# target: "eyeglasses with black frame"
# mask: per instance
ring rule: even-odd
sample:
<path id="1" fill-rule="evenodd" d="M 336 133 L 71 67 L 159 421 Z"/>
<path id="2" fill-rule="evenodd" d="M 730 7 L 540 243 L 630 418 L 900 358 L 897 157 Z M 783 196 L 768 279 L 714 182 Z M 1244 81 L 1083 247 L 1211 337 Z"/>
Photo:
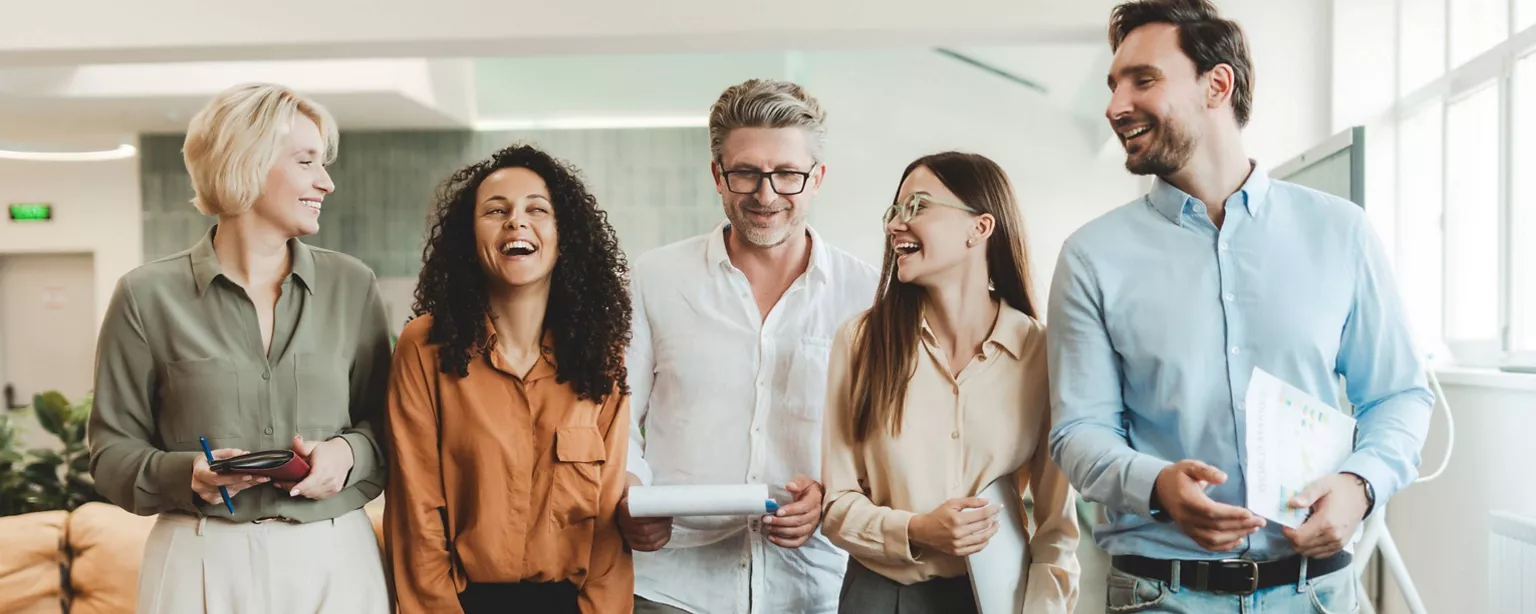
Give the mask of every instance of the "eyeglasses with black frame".
<path id="1" fill-rule="evenodd" d="M 738 194 L 753 194 L 759 190 L 764 177 L 768 178 L 771 188 L 776 194 L 785 196 L 801 194 L 809 183 L 810 171 L 778 170 L 766 172 L 755 170 L 728 170 L 721 173 L 730 192 Z"/>

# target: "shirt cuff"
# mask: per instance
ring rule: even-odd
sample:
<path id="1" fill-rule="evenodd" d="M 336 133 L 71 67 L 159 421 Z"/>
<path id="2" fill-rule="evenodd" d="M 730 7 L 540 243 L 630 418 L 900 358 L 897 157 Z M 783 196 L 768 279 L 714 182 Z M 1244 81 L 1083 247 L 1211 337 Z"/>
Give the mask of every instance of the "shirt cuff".
<path id="1" fill-rule="evenodd" d="M 192 472 L 196 459 L 202 456 L 203 452 L 164 452 L 158 460 L 155 470 L 155 485 L 158 489 L 163 505 L 195 514 L 202 513 L 195 502 L 200 499 L 191 487 Z"/>
<path id="2" fill-rule="evenodd" d="M 910 520 L 917 514 L 906 510 L 891 509 L 884 512 L 881 522 L 884 535 L 885 556 L 891 560 L 901 561 L 907 564 L 917 564 L 918 560 L 910 542 L 909 531 Z"/>
<path id="3" fill-rule="evenodd" d="M 1173 463 L 1145 454 L 1138 454 L 1127 463 L 1126 482 L 1122 491 L 1124 499 L 1123 504 L 1133 512 L 1144 517 L 1152 518 L 1151 503 L 1156 480 L 1161 471 Z"/>
<path id="4" fill-rule="evenodd" d="M 1372 511 L 1380 508 L 1397 490 L 1393 485 L 1392 477 L 1395 473 L 1390 467 L 1375 456 L 1356 452 L 1347 458 L 1343 465 L 1339 468 L 1338 473 L 1354 473 L 1369 482 L 1375 494 L 1375 499 Z"/>
<path id="5" fill-rule="evenodd" d="M 357 483 L 370 477 L 374 472 L 378 465 L 372 442 L 368 437 L 360 433 L 345 433 L 335 438 L 342 439 L 350 446 L 354 461 L 345 481 L 344 487 L 352 487 Z"/>

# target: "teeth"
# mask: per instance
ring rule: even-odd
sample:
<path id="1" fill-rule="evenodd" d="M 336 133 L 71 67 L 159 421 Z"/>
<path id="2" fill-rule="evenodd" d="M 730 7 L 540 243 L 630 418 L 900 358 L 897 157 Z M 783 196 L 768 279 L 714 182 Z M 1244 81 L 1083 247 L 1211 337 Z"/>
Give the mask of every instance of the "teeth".
<path id="1" fill-rule="evenodd" d="M 913 242 L 900 242 L 894 245 L 895 250 L 904 254 L 914 253 L 920 249 L 920 244 Z"/>
<path id="2" fill-rule="evenodd" d="M 306 205 L 315 209 L 321 209 L 323 206 L 322 202 L 318 201 L 305 199 L 301 199 L 299 203 Z"/>
<path id="3" fill-rule="evenodd" d="M 520 239 L 508 242 L 502 246 L 501 251 L 504 255 L 524 255 L 533 253 L 536 249 L 529 241 Z"/>
<path id="4" fill-rule="evenodd" d="M 1151 129 L 1148 127 L 1142 127 L 1123 133 L 1123 137 L 1127 140 L 1134 138 L 1143 134 Z"/>

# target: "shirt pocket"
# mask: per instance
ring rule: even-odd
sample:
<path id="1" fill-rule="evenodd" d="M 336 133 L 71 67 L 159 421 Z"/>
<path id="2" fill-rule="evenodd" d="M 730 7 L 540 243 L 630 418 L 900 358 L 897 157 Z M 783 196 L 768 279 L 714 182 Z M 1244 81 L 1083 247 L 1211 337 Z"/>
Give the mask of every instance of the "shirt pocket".
<path id="1" fill-rule="evenodd" d="M 350 413 L 350 371 L 351 361 L 339 355 L 323 353 L 296 353 L 294 364 L 295 369 L 297 422 L 299 431 L 307 438 L 324 439 L 335 435 L 351 424 Z"/>
<path id="2" fill-rule="evenodd" d="M 568 526 L 579 524 L 595 518 L 598 511 L 602 468 L 606 461 L 606 446 L 600 432 L 593 426 L 571 426 L 559 428 L 556 433 L 555 447 L 556 463 L 553 473 L 550 502 L 550 511 L 558 526 Z"/>
<path id="3" fill-rule="evenodd" d="M 232 362 L 222 358 L 199 359 L 167 362 L 165 366 L 166 379 L 162 388 L 161 406 L 157 412 L 162 434 L 168 434 L 173 441 L 183 443 L 195 441 L 201 436 L 211 440 L 234 438 L 241 436 L 242 411 L 240 406 L 239 373 Z"/>
<path id="4" fill-rule="evenodd" d="M 829 361 L 832 338 L 809 336 L 795 341 L 789 361 L 788 377 L 786 381 L 778 382 L 774 394 L 783 395 L 783 405 L 796 417 L 819 423 L 826 397 Z"/>

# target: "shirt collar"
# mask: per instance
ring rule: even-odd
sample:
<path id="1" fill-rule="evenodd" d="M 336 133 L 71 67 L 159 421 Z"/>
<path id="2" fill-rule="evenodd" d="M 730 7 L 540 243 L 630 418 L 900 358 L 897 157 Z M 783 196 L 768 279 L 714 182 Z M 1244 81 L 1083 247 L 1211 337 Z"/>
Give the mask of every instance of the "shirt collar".
<path id="1" fill-rule="evenodd" d="M 982 345 L 983 354 L 990 355 L 992 349 L 1002 349 L 1016 360 L 1022 357 L 1025 343 L 1031 327 L 1030 317 L 1005 302 L 1000 302 L 999 315 L 992 331 Z M 940 347 L 925 315 L 921 321 L 920 334 L 924 342 L 934 347 Z"/>
<path id="2" fill-rule="evenodd" d="M 807 223 L 806 230 L 811 243 L 811 252 L 806 274 L 809 279 L 823 283 L 830 282 L 830 256 L 828 248 L 817 231 Z M 713 271 L 725 270 L 730 264 L 725 239 L 726 232 L 731 226 L 727 220 L 717 225 L 710 236 L 706 249 L 706 259 Z"/>
<path id="3" fill-rule="evenodd" d="M 554 376 L 557 370 L 557 364 L 554 353 L 553 345 L 554 341 L 552 332 L 548 330 L 544 331 L 541 341 L 541 355 L 540 360 L 536 361 L 526 376 L 514 372 L 506 362 L 497 348 L 498 337 L 491 319 L 488 315 L 484 320 L 487 328 L 487 339 L 482 349 L 494 369 L 518 378 L 527 383 Z"/>
<path id="4" fill-rule="evenodd" d="M 1191 210 L 1198 201 L 1190 195 L 1157 176 L 1147 196 L 1149 203 L 1161 214 L 1172 222 L 1182 226 L 1183 216 L 1187 210 Z M 1233 205 L 1240 202 L 1251 217 L 1257 217 L 1268 197 L 1271 180 L 1266 170 L 1255 162 L 1250 160 L 1252 170 L 1241 188 L 1229 198 L 1226 204 L 1229 211 Z"/>
<path id="5" fill-rule="evenodd" d="M 222 267 L 214 250 L 213 239 L 217 231 L 217 224 L 211 227 L 191 250 L 191 264 L 198 295 L 202 296 L 214 279 L 223 276 Z M 307 292 L 314 294 L 315 261 L 312 249 L 296 238 L 290 238 L 286 244 L 290 253 L 291 275 L 297 277 Z"/>

